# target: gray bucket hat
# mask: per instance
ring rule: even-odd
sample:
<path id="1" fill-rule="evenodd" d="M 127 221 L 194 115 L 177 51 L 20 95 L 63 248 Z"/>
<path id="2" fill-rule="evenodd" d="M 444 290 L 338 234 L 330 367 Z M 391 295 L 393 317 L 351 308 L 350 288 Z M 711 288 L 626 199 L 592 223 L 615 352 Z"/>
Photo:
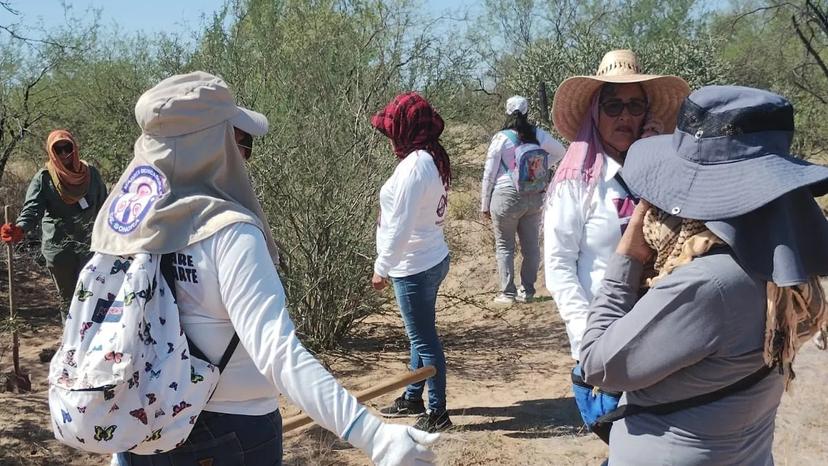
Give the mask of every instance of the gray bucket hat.
<path id="1" fill-rule="evenodd" d="M 699 220 L 719 220 L 737 217 L 757 209 L 801 187 L 810 187 L 813 195 L 818 196 L 828 192 L 828 167 L 814 164 L 790 156 L 790 148 L 794 129 L 793 108 L 785 98 L 767 91 L 739 86 L 708 86 L 695 91 L 683 102 L 673 135 L 656 136 L 636 141 L 629 150 L 621 174 L 633 192 L 666 212 L 680 217 Z"/>

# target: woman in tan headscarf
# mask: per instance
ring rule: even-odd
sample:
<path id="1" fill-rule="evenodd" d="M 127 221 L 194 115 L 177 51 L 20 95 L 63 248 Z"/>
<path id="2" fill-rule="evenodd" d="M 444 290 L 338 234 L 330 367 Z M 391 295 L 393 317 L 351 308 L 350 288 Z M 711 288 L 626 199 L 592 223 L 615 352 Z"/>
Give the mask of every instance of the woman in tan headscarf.
<path id="1" fill-rule="evenodd" d="M 41 250 L 64 304 L 71 300 L 79 273 L 90 257 L 89 246 L 91 227 L 107 195 L 106 187 L 96 169 L 80 159 L 77 141 L 68 130 L 53 130 L 47 137 L 46 150 L 48 157 L 44 167 L 33 178 L 28 188 L 23 207 L 15 224 L 4 224 L 0 230 L 2 240 L 8 243 L 20 241 L 26 232 L 41 224 Z"/>

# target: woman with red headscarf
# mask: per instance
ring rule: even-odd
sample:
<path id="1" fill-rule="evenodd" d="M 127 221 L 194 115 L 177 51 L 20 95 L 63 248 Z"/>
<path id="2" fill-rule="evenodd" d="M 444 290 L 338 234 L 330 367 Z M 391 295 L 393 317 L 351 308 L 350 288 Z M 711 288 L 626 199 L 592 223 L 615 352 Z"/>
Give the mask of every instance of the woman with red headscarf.
<path id="1" fill-rule="evenodd" d="M 443 228 L 447 207 L 447 192 L 451 179 L 450 159 L 438 139 L 444 127 L 443 120 L 427 101 L 417 94 L 410 92 L 398 96 L 372 118 L 371 125 L 390 139 L 398 162 L 393 174 L 380 190 L 381 213 L 377 229 L 377 253 L 372 284 L 375 289 L 382 290 L 391 280 L 410 344 L 410 368 L 414 370 L 428 365 L 436 367 L 436 374 L 428 379 L 429 393 L 428 412 L 423 401 L 424 382 L 408 385 L 404 393 L 390 406 L 380 410 L 385 417 L 419 416 L 415 428 L 430 432 L 444 430 L 452 425 L 446 409 L 446 375 L 445 358 L 436 327 L 436 304 L 437 292 L 449 269 L 449 251 L 443 235 Z"/>
<path id="2" fill-rule="evenodd" d="M 19 242 L 26 232 L 32 230 L 40 222 L 42 232 L 41 241 L 42 253 L 64 303 L 70 302 L 79 273 L 90 257 L 89 244 L 92 225 L 101 206 L 107 195 L 106 188 L 98 171 L 80 159 L 77 142 L 68 130 L 55 130 L 48 135 L 46 144 L 47 160 L 45 166 L 33 178 L 29 185 L 23 207 L 15 224 L 5 224 L 0 227 L 0 236 L 5 243 Z"/>

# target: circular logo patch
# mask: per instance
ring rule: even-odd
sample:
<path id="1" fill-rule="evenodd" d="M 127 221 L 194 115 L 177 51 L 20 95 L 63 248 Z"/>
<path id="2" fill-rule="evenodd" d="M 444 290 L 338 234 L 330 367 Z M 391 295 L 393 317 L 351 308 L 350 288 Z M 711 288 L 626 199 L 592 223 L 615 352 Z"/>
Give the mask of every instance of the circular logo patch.
<path id="1" fill-rule="evenodd" d="M 139 226 L 152 206 L 164 193 L 164 176 L 154 168 L 150 166 L 138 166 L 131 173 L 121 188 L 122 192 L 110 205 L 108 223 L 111 228 L 118 233 L 125 234 L 132 232 Z"/>

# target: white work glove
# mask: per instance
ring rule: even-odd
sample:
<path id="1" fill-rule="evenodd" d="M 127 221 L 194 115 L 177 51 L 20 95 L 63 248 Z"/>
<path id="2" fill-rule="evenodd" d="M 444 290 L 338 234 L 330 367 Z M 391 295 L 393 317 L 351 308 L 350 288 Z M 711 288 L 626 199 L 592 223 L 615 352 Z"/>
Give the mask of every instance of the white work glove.
<path id="1" fill-rule="evenodd" d="M 376 466 L 423 466 L 432 465 L 436 455 L 429 447 L 439 439 L 439 433 L 430 434 L 408 426 L 385 423 L 366 411 L 354 424 L 348 436 L 347 441 L 367 454 Z"/>

